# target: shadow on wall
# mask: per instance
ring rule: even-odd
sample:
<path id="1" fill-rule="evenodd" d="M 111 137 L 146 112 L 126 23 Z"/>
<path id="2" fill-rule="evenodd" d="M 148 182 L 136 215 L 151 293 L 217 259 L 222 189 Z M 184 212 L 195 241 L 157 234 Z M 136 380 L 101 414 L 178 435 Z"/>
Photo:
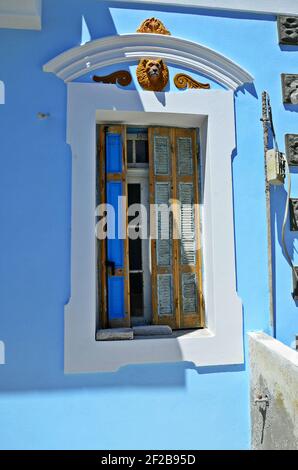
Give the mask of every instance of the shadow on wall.
<path id="1" fill-rule="evenodd" d="M 292 52 L 297 52 L 298 50 L 298 46 L 292 45 L 281 45 L 279 46 L 281 51 Z"/>
<path id="2" fill-rule="evenodd" d="M 254 98 L 258 99 L 258 95 L 256 90 L 255 85 L 254 83 L 248 83 L 238 88 L 235 94 L 236 98 L 240 92 L 244 94 L 247 92 L 253 96 Z"/>
<path id="3" fill-rule="evenodd" d="M 131 365 L 123 367 L 116 372 L 108 373 L 86 374 L 64 374 L 61 367 L 58 374 L 56 370 L 54 376 L 50 369 L 48 375 L 46 370 L 42 373 L 39 371 L 28 370 L 25 363 L 22 373 L 18 372 L 18 375 L 6 382 L 5 377 L 5 369 L 12 366 L 9 363 L 1 368 L 2 380 L 0 394 L 8 392 L 50 391 L 89 388 L 97 388 L 101 389 L 106 388 L 166 388 L 170 387 L 177 388 L 186 388 L 186 372 L 190 370 L 196 371 L 198 375 L 203 375 L 221 373 L 235 373 L 245 371 L 245 365 L 216 366 L 208 367 L 195 367 L 192 363 L 186 362 L 178 363 L 135 365 Z"/>

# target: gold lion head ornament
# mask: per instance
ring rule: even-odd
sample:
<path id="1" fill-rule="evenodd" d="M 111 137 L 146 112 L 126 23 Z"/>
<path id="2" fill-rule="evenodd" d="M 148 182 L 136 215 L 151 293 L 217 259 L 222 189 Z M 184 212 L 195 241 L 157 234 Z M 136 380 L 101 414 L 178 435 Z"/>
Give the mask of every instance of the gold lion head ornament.
<path id="1" fill-rule="evenodd" d="M 144 90 L 151 91 L 161 91 L 165 88 L 167 84 L 169 79 L 169 75 L 168 68 L 162 59 L 150 59 L 144 58 L 139 62 L 136 73 L 138 81 L 140 85 Z"/>

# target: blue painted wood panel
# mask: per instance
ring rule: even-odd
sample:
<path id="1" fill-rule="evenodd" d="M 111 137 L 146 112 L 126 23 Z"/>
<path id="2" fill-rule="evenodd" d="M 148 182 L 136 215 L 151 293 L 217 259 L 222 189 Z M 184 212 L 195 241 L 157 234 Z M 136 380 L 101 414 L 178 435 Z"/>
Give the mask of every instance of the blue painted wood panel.
<path id="1" fill-rule="evenodd" d="M 106 202 L 114 208 L 114 217 L 108 215 L 108 224 L 114 224 L 114 227 L 111 226 L 108 232 L 107 247 L 107 261 L 115 263 L 115 269 L 124 269 L 124 240 L 119 238 L 121 234 L 118 231 L 118 223 L 122 218 L 122 207 L 119 203 L 119 199 L 123 194 L 123 182 L 116 180 L 109 180 L 109 175 L 117 174 L 121 174 L 123 170 L 122 161 L 122 137 L 121 133 L 111 133 L 107 132 L 106 137 L 106 174 L 107 178 L 106 189 Z M 122 320 L 125 316 L 125 301 L 124 292 L 125 286 L 124 279 L 124 275 L 114 275 L 110 267 L 107 272 L 108 306 L 108 316 L 109 320 Z"/>
<path id="2" fill-rule="evenodd" d="M 107 216 L 108 224 L 115 224 L 115 227 L 111 227 L 110 233 L 114 232 L 115 238 L 107 238 L 107 260 L 115 262 L 115 268 L 124 268 L 124 240 L 118 238 L 118 220 L 122 217 L 121 208 L 119 212 L 118 205 L 118 198 L 122 196 L 122 182 L 114 182 L 108 182 L 106 186 L 107 196 L 107 203 L 113 207 L 114 211 L 115 217 L 111 217 Z"/>
<path id="3" fill-rule="evenodd" d="M 109 276 L 107 285 L 108 289 L 108 314 L 110 320 L 121 319 L 125 317 L 124 291 L 124 276 Z"/>
<path id="4" fill-rule="evenodd" d="M 121 134 L 107 133 L 106 138 L 106 169 L 107 173 L 122 173 L 122 138 Z"/>

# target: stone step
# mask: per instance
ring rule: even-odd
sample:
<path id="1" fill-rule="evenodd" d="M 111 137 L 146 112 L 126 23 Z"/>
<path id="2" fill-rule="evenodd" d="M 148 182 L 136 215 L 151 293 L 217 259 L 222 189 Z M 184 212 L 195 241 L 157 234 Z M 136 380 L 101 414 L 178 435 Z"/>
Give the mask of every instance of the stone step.
<path id="1" fill-rule="evenodd" d="M 123 340 L 132 340 L 134 336 L 133 331 L 133 329 L 129 328 L 111 328 L 109 329 L 101 329 L 96 332 L 96 340 L 101 341 Z"/>
<path id="2" fill-rule="evenodd" d="M 156 335 L 163 336 L 171 336 L 172 334 L 172 328 L 167 325 L 146 325 L 142 326 L 136 326 L 132 328 L 135 337 L 136 336 L 158 336 Z"/>

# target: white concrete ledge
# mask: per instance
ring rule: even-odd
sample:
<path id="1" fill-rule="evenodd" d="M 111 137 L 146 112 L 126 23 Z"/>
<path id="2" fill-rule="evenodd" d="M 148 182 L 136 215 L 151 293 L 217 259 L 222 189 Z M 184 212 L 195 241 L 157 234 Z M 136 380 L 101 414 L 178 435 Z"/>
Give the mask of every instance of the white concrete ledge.
<path id="1" fill-rule="evenodd" d="M 150 6 L 153 4 L 168 6 L 174 6 L 203 8 L 214 10 L 220 10 L 236 12 L 242 12 L 275 15 L 294 15 L 298 14 L 298 4 L 297 0 L 130 0 L 131 3 L 146 4 Z M 127 0 L 115 0 L 113 1 L 124 2 L 128 3 Z"/>
<path id="2" fill-rule="evenodd" d="M 0 28 L 24 29 L 35 30 L 41 30 L 41 18 L 42 0 L 0 0 Z"/>
<path id="3" fill-rule="evenodd" d="M 270 336 L 262 332 L 252 332 L 248 334 L 251 340 L 257 342 L 260 347 L 262 347 L 272 354 L 279 356 L 280 360 L 286 361 L 296 367 L 298 367 L 298 353 L 296 350 L 292 349 L 281 342 Z"/>
<path id="4" fill-rule="evenodd" d="M 298 450 L 298 415 L 297 411 L 298 397 L 298 352 L 283 344 L 279 341 L 263 333 L 249 333 L 250 377 L 250 392 L 252 435 L 252 449 L 257 450 Z M 267 405 L 259 400 L 267 399 Z"/>

